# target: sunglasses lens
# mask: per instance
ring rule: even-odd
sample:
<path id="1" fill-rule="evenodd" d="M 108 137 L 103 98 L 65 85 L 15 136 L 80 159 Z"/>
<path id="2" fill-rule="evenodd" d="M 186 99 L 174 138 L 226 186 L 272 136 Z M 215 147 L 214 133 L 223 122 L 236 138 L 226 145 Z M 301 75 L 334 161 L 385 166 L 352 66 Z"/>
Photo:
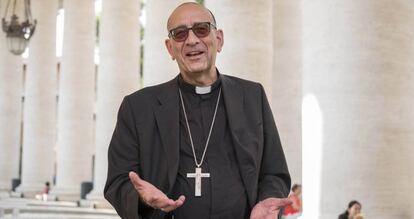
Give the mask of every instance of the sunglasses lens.
<path id="1" fill-rule="evenodd" d="M 191 29 L 196 36 L 201 38 L 204 37 L 208 36 L 210 32 L 210 23 L 206 22 L 204 23 L 197 23 L 191 28 L 183 27 L 179 27 L 174 29 L 170 31 L 170 35 L 174 40 L 178 42 L 182 42 L 186 40 L 188 36 L 190 29 Z"/>
<path id="2" fill-rule="evenodd" d="M 195 25 L 194 24 L 193 30 L 194 34 L 198 37 L 206 37 L 210 32 L 210 28 L 209 23 L 200 23 Z"/>
<path id="3" fill-rule="evenodd" d="M 181 41 L 185 41 L 188 35 L 188 29 L 186 28 L 178 28 L 172 32 L 172 37 L 173 35 L 174 40 L 181 42 Z"/>

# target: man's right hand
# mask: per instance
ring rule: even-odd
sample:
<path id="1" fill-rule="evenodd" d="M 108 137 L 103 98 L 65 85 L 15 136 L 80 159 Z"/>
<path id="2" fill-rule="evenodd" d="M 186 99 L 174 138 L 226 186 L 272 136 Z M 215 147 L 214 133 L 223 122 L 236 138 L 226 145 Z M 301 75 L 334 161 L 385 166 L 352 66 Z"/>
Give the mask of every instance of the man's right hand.
<path id="1" fill-rule="evenodd" d="M 183 205 L 186 197 L 182 195 L 176 200 L 169 199 L 163 192 L 150 183 L 146 181 L 141 179 L 136 173 L 131 171 L 129 173 L 129 177 L 140 197 L 146 204 L 156 209 L 159 209 L 165 212 L 169 212 Z"/>

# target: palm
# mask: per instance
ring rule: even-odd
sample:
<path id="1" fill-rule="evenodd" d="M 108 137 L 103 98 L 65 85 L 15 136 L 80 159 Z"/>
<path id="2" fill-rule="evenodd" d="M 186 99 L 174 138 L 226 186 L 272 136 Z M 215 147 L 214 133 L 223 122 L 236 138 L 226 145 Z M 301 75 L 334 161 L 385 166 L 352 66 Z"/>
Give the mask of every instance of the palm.
<path id="1" fill-rule="evenodd" d="M 288 199 L 268 198 L 256 204 L 253 209 L 251 213 L 250 219 L 275 219 L 277 216 L 281 208 L 287 205 L 291 204 L 291 201 Z"/>
<path id="2" fill-rule="evenodd" d="M 173 210 L 179 207 L 183 204 L 185 200 L 185 196 L 180 196 L 179 199 L 175 200 L 170 199 L 160 190 L 150 183 L 146 181 L 141 179 L 136 173 L 130 172 L 129 176 L 132 183 L 143 201 L 150 206 L 156 209 L 160 209 L 163 211 L 168 212 Z"/>

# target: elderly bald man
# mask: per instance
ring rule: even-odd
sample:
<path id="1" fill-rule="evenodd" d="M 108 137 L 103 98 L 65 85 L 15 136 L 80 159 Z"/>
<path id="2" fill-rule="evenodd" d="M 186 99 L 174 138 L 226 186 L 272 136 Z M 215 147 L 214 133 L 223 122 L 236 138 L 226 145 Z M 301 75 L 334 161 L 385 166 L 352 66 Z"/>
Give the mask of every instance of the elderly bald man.
<path id="1" fill-rule="evenodd" d="M 216 20 L 210 10 L 197 3 L 185 3 L 178 6 L 169 17 L 167 26 L 168 34 L 165 44 L 170 55 L 177 63 L 180 72 L 177 77 L 166 83 L 142 89 L 125 97 L 120 107 L 117 122 L 108 151 L 108 176 L 105 188 L 105 196 L 122 218 L 151 218 L 155 219 L 168 218 L 184 219 L 225 218 L 272 218 L 276 218 L 281 208 L 290 203 L 287 198 L 290 186 L 290 177 L 276 126 L 263 87 L 258 83 L 222 74 L 218 70 L 215 63 L 217 54 L 222 50 L 224 42 L 223 31 L 217 28 Z"/>

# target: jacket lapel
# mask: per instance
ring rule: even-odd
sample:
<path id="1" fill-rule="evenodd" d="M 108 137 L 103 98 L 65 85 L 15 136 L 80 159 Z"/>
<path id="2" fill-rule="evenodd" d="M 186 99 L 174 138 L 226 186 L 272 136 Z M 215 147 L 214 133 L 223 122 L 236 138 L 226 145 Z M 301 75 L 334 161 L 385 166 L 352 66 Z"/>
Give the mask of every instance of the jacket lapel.
<path id="1" fill-rule="evenodd" d="M 167 85 L 163 91 L 158 95 L 159 106 L 155 108 L 155 112 L 154 112 L 157 123 L 158 128 L 161 138 L 161 142 L 165 152 L 168 170 L 168 175 L 169 185 L 168 192 L 171 190 L 177 175 L 179 160 L 179 105 L 178 92 L 177 77 L 166 84 Z"/>
<path id="2" fill-rule="evenodd" d="M 246 119 L 245 106 L 245 98 L 244 93 L 239 84 L 238 84 L 231 78 L 222 74 L 223 96 L 225 105 L 231 134 L 233 139 L 234 148 L 239 165 L 239 169 L 246 189 L 250 206 L 252 207 L 256 201 L 257 175 L 256 167 L 257 168 L 255 156 L 253 156 L 255 148 L 253 141 L 246 136 L 254 137 L 247 134 L 249 127 Z"/>

